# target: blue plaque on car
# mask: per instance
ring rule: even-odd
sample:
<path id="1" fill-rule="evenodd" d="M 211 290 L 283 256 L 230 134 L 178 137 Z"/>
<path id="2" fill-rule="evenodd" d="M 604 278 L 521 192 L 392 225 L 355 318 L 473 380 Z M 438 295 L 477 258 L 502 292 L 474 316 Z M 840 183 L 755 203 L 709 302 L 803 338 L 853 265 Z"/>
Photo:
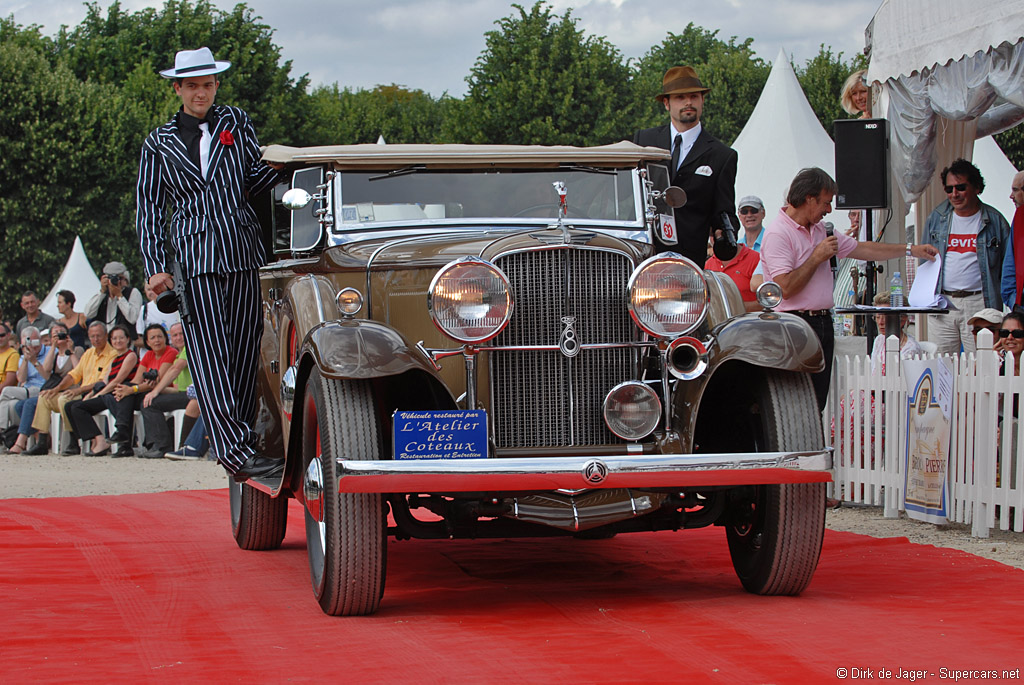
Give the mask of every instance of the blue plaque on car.
<path id="1" fill-rule="evenodd" d="M 396 411 L 393 416 L 394 458 L 398 460 L 421 459 L 479 459 L 488 457 L 487 419 L 485 410 L 443 410 L 439 411 Z"/>

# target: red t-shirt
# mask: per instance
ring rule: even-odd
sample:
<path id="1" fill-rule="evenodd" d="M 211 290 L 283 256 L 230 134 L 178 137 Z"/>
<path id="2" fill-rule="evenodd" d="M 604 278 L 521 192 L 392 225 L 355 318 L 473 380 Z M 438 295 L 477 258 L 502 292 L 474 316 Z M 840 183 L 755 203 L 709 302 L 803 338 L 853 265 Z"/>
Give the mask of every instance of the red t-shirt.
<path id="1" fill-rule="evenodd" d="M 751 278 L 760 261 L 760 254 L 746 246 L 741 244 L 739 254 L 725 266 L 717 257 L 713 256 L 708 259 L 705 266 L 706 270 L 727 274 L 736 284 L 744 301 L 756 301 L 756 296 L 750 287 Z"/>
<path id="2" fill-rule="evenodd" d="M 178 352 L 174 347 L 167 346 L 159 358 L 157 358 L 155 353 L 151 350 L 147 351 L 140 361 L 140 365 L 147 369 L 154 369 L 159 370 L 164 363 L 173 363 L 176 359 Z"/>

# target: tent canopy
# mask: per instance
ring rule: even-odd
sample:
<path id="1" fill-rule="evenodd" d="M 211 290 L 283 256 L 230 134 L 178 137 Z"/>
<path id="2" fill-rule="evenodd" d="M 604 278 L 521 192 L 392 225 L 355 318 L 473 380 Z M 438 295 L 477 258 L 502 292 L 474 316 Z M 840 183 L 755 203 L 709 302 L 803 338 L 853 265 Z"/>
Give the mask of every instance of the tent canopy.
<path id="1" fill-rule="evenodd" d="M 982 137 L 1010 128 L 1024 119 L 1024 3 L 1001 0 L 976 0 L 968 4 L 951 0 L 885 0 L 866 30 L 870 60 L 868 80 L 884 85 L 879 103 L 890 124 L 890 149 L 893 178 L 906 205 L 916 200 L 934 178 L 937 165 L 936 146 L 946 146 L 940 120 L 976 122 L 975 136 Z"/>
<path id="2" fill-rule="evenodd" d="M 76 311 L 82 311 L 87 301 L 100 290 L 100 280 L 96 275 L 86 255 L 80 239 L 77 235 L 71 251 L 62 273 L 41 304 L 40 310 L 58 319 L 60 314 L 57 308 L 57 293 L 62 290 L 68 290 L 74 293 L 76 300 Z"/>
<path id="3" fill-rule="evenodd" d="M 771 222 L 782 206 L 790 183 L 800 169 L 813 166 L 822 168 L 834 177 L 834 144 L 818 120 L 807 100 L 785 51 L 780 50 L 758 101 L 748 121 L 732 146 L 739 155 L 735 189 L 737 198 L 752 194 L 761 198 L 765 205 L 766 224 Z M 850 223 L 846 212 L 836 211 L 826 218 L 834 224 L 837 232 L 848 230 Z"/>

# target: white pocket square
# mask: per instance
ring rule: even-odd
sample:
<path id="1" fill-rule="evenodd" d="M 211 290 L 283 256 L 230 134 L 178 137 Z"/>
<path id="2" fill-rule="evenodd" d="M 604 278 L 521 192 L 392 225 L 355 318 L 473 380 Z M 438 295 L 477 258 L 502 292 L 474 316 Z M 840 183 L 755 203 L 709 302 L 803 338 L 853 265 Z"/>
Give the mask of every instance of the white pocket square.
<path id="1" fill-rule="evenodd" d="M 698 175 L 707 176 L 711 176 L 713 172 L 710 166 L 705 165 L 697 168 L 695 172 Z"/>

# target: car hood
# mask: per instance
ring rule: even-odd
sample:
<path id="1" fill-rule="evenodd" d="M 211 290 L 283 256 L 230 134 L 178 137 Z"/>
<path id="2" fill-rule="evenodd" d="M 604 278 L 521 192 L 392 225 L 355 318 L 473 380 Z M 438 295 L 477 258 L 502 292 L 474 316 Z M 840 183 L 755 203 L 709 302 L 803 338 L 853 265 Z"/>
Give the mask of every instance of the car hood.
<path id="1" fill-rule="evenodd" d="M 358 264 L 375 269 L 403 269 L 433 266 L 439 267 L 461 257 L 473 256 L 489 260 L 505 252 L 560 246 L 566 243 L 565 235 L 561 229 L 530 228 L 519 231 L 476 229 L 459 229 L 429 235 L 373 237 L 340 245 L 328 250 L 328 256 L 337 266 L 350 268 Z M 654 252 L 650 244 L 621 239 L 602 233 L 585 230 L 569 230 L 569 241 L 573 246 L 616 250 L 628 254 L 636 264 Z"/>

